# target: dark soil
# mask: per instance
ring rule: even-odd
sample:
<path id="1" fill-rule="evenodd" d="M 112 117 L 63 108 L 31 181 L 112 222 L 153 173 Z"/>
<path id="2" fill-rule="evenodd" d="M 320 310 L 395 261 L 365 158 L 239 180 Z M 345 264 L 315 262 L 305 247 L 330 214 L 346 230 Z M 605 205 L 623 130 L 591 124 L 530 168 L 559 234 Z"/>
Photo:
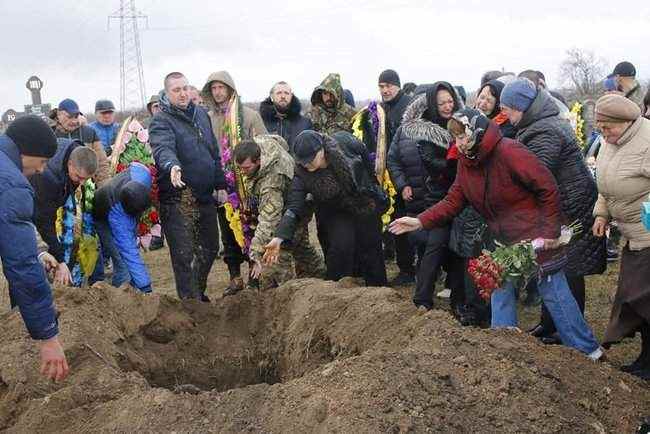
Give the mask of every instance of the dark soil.
<path id="1" fill-rule="evenodd" d="M 261 293 L 246 290 L 234 297 L 218 297 L 225 284 L 223 273 L 213 273 L 210 280 L 212 303 L 182 302 L 175 299 L 166 251 L 150 255 L 157 294 L 146 296 L 100 284 L 92 289 L 58 288 L 55 292 L 64 343 L 73 374 L 59 385 L 43 380 L 38 373 L 38 353 L 16 312 L 0 314 L 0 430 L 11 432 L 365 432 L 585 432 L 633 432 L 642 416 L 650 413 L 650 392 L 645 384 L 616 369 L 636 351 L 636 342 L 611 351 L 610 363 L 594 363 L 575 351 L 559 346 L 547 347 L 521 332 L 463 328 L 443 309 L 420 314 L 411 305 L 408 289 L 362 288 L 350 280 L 337 283 L 308 279 L 293 281 L 277 289 Z M 600 333 L 606 319 L 606 297 L 592 293 L 587 315 Z M 536 308 L 522 313 L 524 323 L 536 320 Z M 600 288 L 606 286 L 612 276 L 604 276 Z"/>

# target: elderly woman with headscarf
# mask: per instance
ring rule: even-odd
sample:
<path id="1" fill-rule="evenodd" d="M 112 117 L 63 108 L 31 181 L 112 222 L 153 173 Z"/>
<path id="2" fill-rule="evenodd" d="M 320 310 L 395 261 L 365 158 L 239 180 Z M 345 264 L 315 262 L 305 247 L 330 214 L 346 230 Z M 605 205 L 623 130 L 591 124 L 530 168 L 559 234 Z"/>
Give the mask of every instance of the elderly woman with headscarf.
<path id="1" fill-rule="evenodd" d="M 447 122 L 456 110 L 462 107 L 462 103 L 453 86 L 447 82 L 442 81 L 427 86 L 427 92 L 415 97 L 405 111 L 401 125 L 396 132 L 388 154 L 387 163 L 390 175 L 404 203 L 407 215 L 416 215 L 443 198 L 454 181 L 456 171 L 457 151 L 446 128 Z M 420 231 L 409 236 L 409 240 L 417 251 L 416 286 L 413 299 L 415 306 L 431 309 L 433 305 L 433 296 L 436 279 L 443 265 L 447 267 L 447 287 L 452 290 L 451 303 L 453 308 L 462 304 L 463 292 L 463 277 L 462 260 L 448 250 L 450 227 L 446 226 L 427 231 Z M 422 160 L 421 151 L 423 147 L 431 149 L 428 165 Z"/>
<path id="2" fill-rule="evenodd" d="M 650 192 L 650 120 L 643 118 L 639 107 L 633 102 L 621 95 L 609 94 L 600 98 L 596 105 L 596 126 L 602 133 L 604 143 L 597 160 L 598 186 L 599 195 L 593 211 L 595 218 L 593 235 L 604 238 L 607 223 L 615 219 L 625 240 L 622 256 L 617 290 L 603 344 L 608 346 L 640 331 L 642 342 L 641 353 L 632 364 L 621 366 L 622 370 L 647 380 L 650 379 L 650 233 L 643 226 L 641 220 L 641 207 L 643 202 L 648 200 Z"/>
<path id="3" fill-rule="evenodd" d="M 567 223 L 580 223 L 583 231 L 573 237 L 568 247 L 568 263 L 565 270 L 570 289 L 583 312 L 585 303 L 585 276 L 604 272 L 606 265 L 606 249 L 605 240 L 594 236 L 588 229 L 593 225 L 592 211 L 598 195 L 596 184 L 585 163 L 574 132 L 569 124 L 560 118 L 557 105 L 546 90 L 537 88 L 531 81 L 525 78 L 519 78 L 505 86 L 501 96 L 501 105 L 512 123 L 517 128 L 517 140 L 533 152 L 552 173 L 557 183 L 560 195 L 561 209 Z M 541 323 L 530 332 L 536 337 L 550 337 L 559 344 L 559 336 L 555 335 L 557 327 L 547 309 L 543 309 Z"/>
<path id="4" fill-rule="evenodd" d="M 561 219 L 559 192 L 553 176 L 537 157 L 516 141 L 502 137 L 497 125 L 476 110 L 464 109 L 454 115 L 448 126 L 461 153 L 456 180 L 444 199 L 415 218 L 405 217 L 392 222 L 391 231 L 396 234 L 445 225 L 467 205 L 472 205 L 486 220 L 491 231 L 498 240 L 508 245 L 524 240 L 541 239 L 542 249 L 536 258 L 540 268 L 538 287 L 564 343 L 586 354 L 592 359 L 599 359 L 603 353 L 591 330 L 585 321 L 569 289 L 563 270 L 567 260 L 563 249 L 558 249 Z M 502 288 L 494 291 L 491 296 L 492 317 L 491 326 L 496 328 L 517 326 L 517 317 L 515 289 L 511 283 L 506 282 Z"/>

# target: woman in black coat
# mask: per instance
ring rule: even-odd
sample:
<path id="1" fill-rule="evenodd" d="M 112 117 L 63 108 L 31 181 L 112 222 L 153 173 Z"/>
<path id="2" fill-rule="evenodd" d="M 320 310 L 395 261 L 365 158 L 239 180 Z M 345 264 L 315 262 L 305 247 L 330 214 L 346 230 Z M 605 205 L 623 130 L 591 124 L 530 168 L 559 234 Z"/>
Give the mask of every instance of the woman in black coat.
<path id="1" fill-rule="evenodd" d="M 335 280 L 354 275 L 355 262 L 358 261 L 367 286 L 385 286 L 387 282 L 382 250 L 381 227 L 381 217 L 388 204 L 387 199 L 377 182 L 365 145 L 348 132 L 337 132 L 330 137 L 308 129 L 297 136 L 294 149 L 296 162 L 294 177 L 290 188 L 286 195 L 283 216 L 275 232 L 275 237 L 266 247 L 265 262 L 272 263 L 277 260 L 280 245 L 293 239 L 298 223 L 307 213 L 307 196 L 312 195 L 316 211 L 316 217 L 323 230 L 321 245 L 325 256 L 327 280 Z"/>
<path id="2" fill-rule="evenodd" d="M 427 87 L 426 93 L 416 96 L 405 111 L 402 124 L 395 134 L 388 156 L 388 166 L 391 178 L 405 202 L 408 215 L 415 215 L 443 199 L 455 179 L 456 167 L 455 148 L 445 126 L 455 111 L 463 106 L 453 86 L 447 82 L 438 82 Z M 447 287 L 452 290 L 451 303 L 454 309 L 462 304 L 464 296 L 463 271 L 462 260 L 448 249 L 450 226 L 426 231 L 419 231 L 409 235 L 409 239 L 418 252 L 416 287 L 413 298 L 414 304 L 430 310 L 433 306 L 433 294 L 436 278 L 442 266 L 447 268 Z M 421 149 L 426 149 L 427 161 L 425 165 L 422 159 Z"/>
<path id="3" fill-rule="evenodd" d="M 598 196 L 597 186 L 586 165 L 577 143 L 576 136 L 570 125 L 558 117 L 560 111 L 552 98 L 545 90 L 537 89 L 528 79 L 520 78 L 508 84 L 501 93 L 501 104 L 510 120 L 517 130 L 516 138 L 537 156 L 553 173 L 560 192 L 562 210 L 567 223 L 579 222 L 582 226 L 582 232 L 574 236 L 568 247 L 568 264 L 565 271 L 571 290 L 583 313 L 585 301 L 585 275 L 602 274 L 606 267 L 606 251 L 605 240 L 594 236 L 589 229 L 593 226 L 594 218 L 592 212 Z M 538 338 L 555 334 L 555 326 L 544 308 L 541 323 L 530 332 Z"/>

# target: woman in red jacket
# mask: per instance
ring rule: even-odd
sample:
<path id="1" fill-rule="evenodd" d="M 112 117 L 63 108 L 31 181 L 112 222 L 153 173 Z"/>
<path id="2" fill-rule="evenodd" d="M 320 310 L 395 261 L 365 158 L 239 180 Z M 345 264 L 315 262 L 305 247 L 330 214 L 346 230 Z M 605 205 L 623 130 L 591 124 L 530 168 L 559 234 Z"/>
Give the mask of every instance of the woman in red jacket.
<path id="1" fill-rule="evenodd" d="M 540 238 L 544 240 L 544 246 L 537 259 L 540 269 L 539 290 L 556 324 L 562 340 L 566 345 L 577 349 L 595 360 L 602 356 L 602 350 L 580 312 L 576 302 L 569 290 L 563 268 L 566 263 L 566 256 L 558 241 L 562 217 L 557 186 L 551 173 L 534 155 L 518 142 L 502 137 L 498 126 L 475 109 L 464 109 L 455 113 L 448 126 L 461 153 L 456 180 L 443 200 L 420 214 L 417 218 L 405 217 L 394 221 L 390 228 L 392 233 L 399 234 L 423 228 L 427 229 L 446 224 L 467 205 L 473 206 L 485 219 L 494 237 L 505 244 Z M 493 328 L 517 326 L 515 290 L 512 284 L 507 283 L 500 289 L 493 292 L 491 300 L 492 312 L 491 324 Z"/>

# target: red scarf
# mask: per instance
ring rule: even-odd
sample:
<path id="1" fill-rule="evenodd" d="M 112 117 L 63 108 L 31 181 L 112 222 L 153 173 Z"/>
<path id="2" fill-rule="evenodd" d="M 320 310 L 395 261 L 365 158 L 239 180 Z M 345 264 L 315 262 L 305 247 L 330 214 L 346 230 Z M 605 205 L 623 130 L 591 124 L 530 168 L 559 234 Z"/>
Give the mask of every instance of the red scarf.
<path id="1" fill-rule="evenodd" d="M 497 124 L 497 125 L 501 125 L 505 124 L 508 120 L 508 118 L 506 114 L 502 111 L 496 116 L 496 117 L 491 120 Z"/>

